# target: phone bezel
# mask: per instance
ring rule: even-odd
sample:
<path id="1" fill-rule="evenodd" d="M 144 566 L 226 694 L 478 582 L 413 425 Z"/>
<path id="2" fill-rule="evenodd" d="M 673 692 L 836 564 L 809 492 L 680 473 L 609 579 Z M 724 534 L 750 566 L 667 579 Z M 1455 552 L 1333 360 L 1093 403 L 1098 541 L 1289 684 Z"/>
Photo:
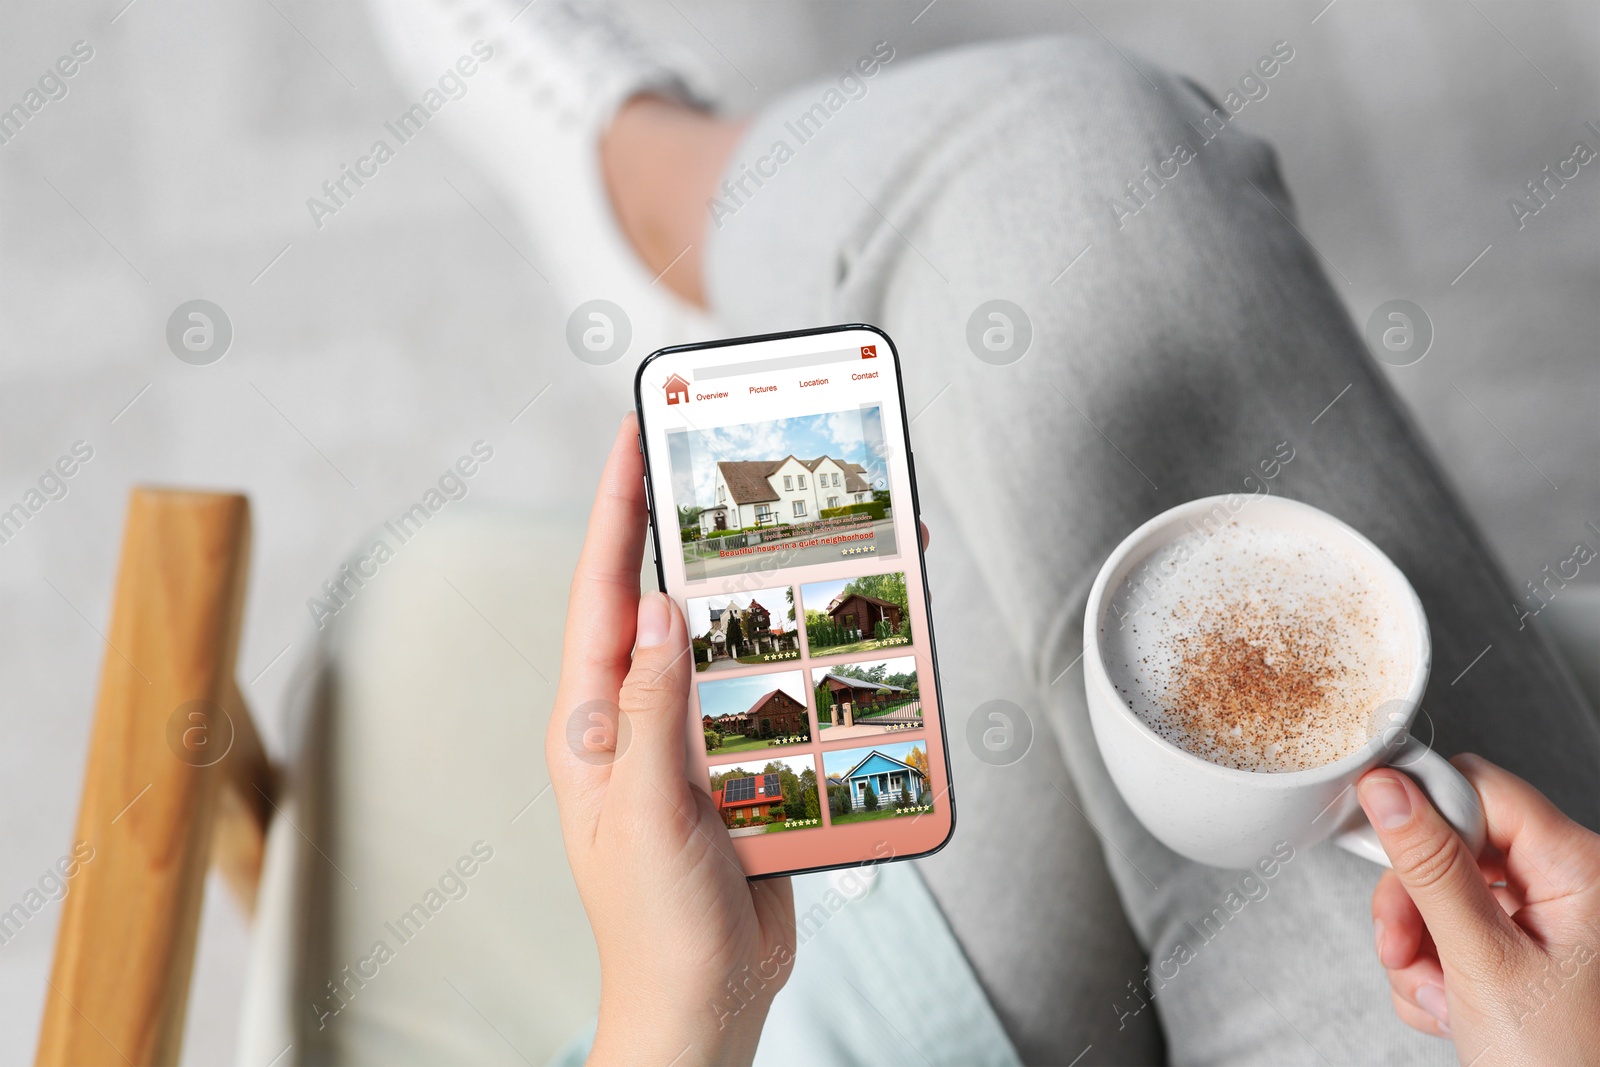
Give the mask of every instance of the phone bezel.
<path id="1" fill-rule="evenodd" d="M 848 323 L 828 326 L 675 345 L 656 350 L 640 362 L 635 375 L 634 386 L 639 448 L 643 458 L 651 543 L 659 591 L 668 593 L 665 583 L 649 448 L 646 435 L 642 387 L 645 371 L 658 358 L 681 353 L 742 346 L 787 339 L 853 331 L 869 331 L 883 340 L 893 361 L 912 502 L 917 563 L 922 582 L 923 609 L 928 631 L 928 653 L 932 670 L 946 783 L 945 798 L 951 815 L 946 834 L 939 843 L 923 851 L 884 858 L 867 858 L 746 876 L 751 880 L 781 877 L 868 866 L 928 857 L 942 850 L 954 836 L 958 815 L 949 747 L 948 727 L 937 660 L 937 650 L 924 548 L 921 537 L 920 503 L 904 393 L 902 366 L 894 342 L 881 328 L 866 323 Z"/>

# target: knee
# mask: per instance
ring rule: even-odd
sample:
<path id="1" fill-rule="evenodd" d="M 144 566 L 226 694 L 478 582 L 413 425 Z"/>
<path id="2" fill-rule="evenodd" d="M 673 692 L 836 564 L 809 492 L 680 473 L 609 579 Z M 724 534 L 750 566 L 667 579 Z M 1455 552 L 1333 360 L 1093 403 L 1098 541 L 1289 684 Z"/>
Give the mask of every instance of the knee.
<path id="1" fill-rule="evenodd" d="M 1274 41 L 1225 84 L 1203 86 L 1180 73 L 1169 71 L 1107 41 L 1080 37 L 1052 37 L 980 46 L 981 62 L 994 66 L 1012 86 L 1007 95 L 1024 107 L 1040 127 L 1063 121 L 1075 128 L 1094 130 L 1097 139 L 1123 134 L 1141 134 L 1159 144 L 1187 140 L 1194 149 L 1226 132 L 1239 133 L 1233 127 L 1243 112 L 1260 109 L 1292 66 L 1297 53 L 1289 40 Z"/>
<path id="2" fill-rule="evenodd" d="M 1267 98 L 1295 51 L 1286 41 L 1265 52 L 1233 82 L 1207 91 L 1195 82 L 1096 39 L 1062 37 L 1010 46 L 1019 84 L 1013 123 L 1025 123 L 1036 135 L 1025 139 L 1020 125 L 1012 125 L 1013 144 L 1031 159 L 1029 164 L 1112 197 L 1125 197 L 1134 208 L 1198 165 L 1224 173 L 1248 173 L 1270 167 L 1270 148 L 1238 128 L 1238 117 Z"/>
<path id="3" fill-rule="evenodd" d="M 941 153 L 948 169 L 926 187 L 931 194 L 920 222 L 934 242 L 951 233 L 968 263 L 994 249 L 1001 262 L 986 265 L 986 271 L 1014 266 L 1026 275 L 1055 263 L 1053 275 L 1080 249 L 1139 231 L 1143 241 L 1168 249 L 1203 242 L 1212 219 L 1240 216 L 1239 205 L 1281 189 L 1270 147 L 1237 129 L 1239 112 L 1255 105 L 1234 86 L 1213 99 L 1191 82 L 1095 39 L 1061 37 L 981 46 L 963 53 L 960 61 L 981 64 L 987 75 L 972 81 L 991 92 L 991 100 L 967 109 L 960 124 L 946 124 L 945 138 L 965 141 L 962 151 Z M 1258 73 L 1249 84 L 1258 101 L 1269 91 Z M 1274 78 L 1282 78 L 1283 62 L 1273 59 Z"/>

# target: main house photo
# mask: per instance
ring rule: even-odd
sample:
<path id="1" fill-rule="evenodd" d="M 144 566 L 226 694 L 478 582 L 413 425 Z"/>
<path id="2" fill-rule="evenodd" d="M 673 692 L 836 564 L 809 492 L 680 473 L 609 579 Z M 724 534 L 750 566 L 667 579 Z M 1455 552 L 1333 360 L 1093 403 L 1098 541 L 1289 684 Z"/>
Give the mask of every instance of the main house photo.
<path id="1" fill-rule="evenodd" d="M 823 753 L 830 822 L 835 825 L 917 814 L 933 810 L 934 800 L 929 788 L 929 769 L 925 740 L 920 740 L 832 751 Z"/>
<path id="2" fill-rule="evenodd" d="M 904 571 L 805 584 L 801 593 L 805 616 L 807 649 L 812 656 L 861 653 L 910 645 L 912 640 L 906 583 Z"/>
<path id="3" fill-rule="evenodd" d="M 812 668 L 814 704 L 822 742 L 918 728 L 923 725 L 923 711 L 914 657 L 907 656 L 893 659 L 863 661 Z"/>
<path id="4" fill-rule="evenodd" d="M 701 681 L 697 687 L 705 748 L 709 755 L 778 747 L 810 741 L 812 736 L 807 701 L 807 687 L 801 670 Z"/>
<path id="5" fill-rule="evenodd" d="M 687 619 L 696 669 L 700 672 L 730 670 L 743 666 L 799 658 L 795 595 L 792 585 L 743 593 L 692 598 L 687 601 Z"/>
<path id="6" fill-rule="evenodd" d="M 667 440 L 686 578 L 692 581 L 766 568 L 819 564 L 864 555 L 895 557 L 898 553 L 887 474 L 881 408 L 871 404 L 857 409 L 757 423 L 668 433 Z"/>
<path id="7" fill-rule="evenodd" d="M 821 823 L 815 764 L 811 755 L 802 755 L 773 759 L 766 762 L 711 766 L 710 785 L 713 802 L 731 836 L 735 837 L 816 827 Z"/>

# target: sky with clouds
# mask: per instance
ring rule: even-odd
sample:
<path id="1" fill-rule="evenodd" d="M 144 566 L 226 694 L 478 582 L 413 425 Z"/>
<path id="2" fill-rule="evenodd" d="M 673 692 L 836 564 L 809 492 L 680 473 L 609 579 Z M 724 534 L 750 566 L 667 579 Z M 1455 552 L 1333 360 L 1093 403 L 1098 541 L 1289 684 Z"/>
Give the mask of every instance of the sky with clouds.
<path id="1" fill-rule="evenodd" d="M 913 741 L 874 745 L 856 749 L 824 752 L 825 776 L 830 777 L 840 776 L 851 769 L 872 751 L 876 750 L 891 758 L 904 763 L 912 749 L 919 748 L 926 752 L 926 740 Z"/>
<path id="2" fill-rule="evenodd" d="M 675 502 L 680 506 L 711 507 L 715 502 L 715 468 L 719 461 L 779 460 L 789 455 L 808 460 L 823 455 L 864 466 L 868 483 L 878 488 L 888 487 L 881 410 L 877 404 L 856 409 L 789 419 L 669 433 L 668 440 Z"/>
<path id="3" fill-rule="evenodd" d="M 891 675 L 916 674 L 915 657 L 908 656 L 889 659 L 880 659 L 848 662 L 843 664 L 816 667 L 812 669 L 814 685 L 819 684 L 824 676 L 831 672 L 838 672 L 840 667 L 857 668 L 868 670 L 881 664 L 886 668 L 885 674 Z"/>
<path id="4" fill-rule="evenodd" d="M 732 771 L 742 771 L 752 775 L 762 773 L 764 767 L 770 763 L 777 763 L 785 767 L 798 777 L 806 770 L 814 769 L 813 758 L 806 755 L 792 756 L 766 756 L 723 765 L 712 765 L 709 769 L 709 774 L 722 774 Z"/>
<path id="5" fill-rule="evenodd" d="M 845 586 L 855 578 L 848 577 L 829 581 L 804 584 L 801 588 L 801 597 L 803 608 L 808 611 L 826 612 L 830 603 L 840 594 Z"/>
<path id="6" fill-rule="evenodd" d="M 800 670 L 700 682 L 698 686 L 701 714 L 715 717 L 746 712 L 758 698 L 775 689 L 781 689 L 804 706 L 808 704 L 807 686 Z"/>
<path id="7" fill-rule="evenodd" d="M 687 622 L 690 636 L 701 637 L 710 629 L 710 610 L 714 607 L 720 608 L 735 600 L 742 606 L 753 600 L 766 608 L 774 628 L 793 629 L 788 617 L 789 608 L 786 596 L 786 586 L 773 589 L 758 590 L 733 594 L 688 599 Z"/>

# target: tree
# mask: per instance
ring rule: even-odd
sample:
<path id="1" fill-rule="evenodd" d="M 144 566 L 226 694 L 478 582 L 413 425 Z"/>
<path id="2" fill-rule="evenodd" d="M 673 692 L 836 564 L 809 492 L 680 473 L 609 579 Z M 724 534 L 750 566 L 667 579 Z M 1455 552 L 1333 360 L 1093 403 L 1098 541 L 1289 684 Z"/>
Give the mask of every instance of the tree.
<path id="1" fill-rule="evenodd" d="M 781 794 L 781 802 L 789 817 L 800 818 L 804 810 L 803 795 L 805 787 L 802 778 L 798 776 L 784 763 L 775 760 L 767 763 L 762 769 L 761 774 L 776 774 L 779 779 Z M 814 776 L 812 788 L 814 791 Z M 807 774 L 813 773 L 808 770 Z"/>
<path id="2" fill-rule="evenodd" d="M 916 746 L 908 753 L 905 762 L 918 771 L 924 782 L 929 781 L 929 771 L 928 760 L 925 749 Z"/>
<path id="3" fill-rule="evenodd" d="M 793 772 L 784 764 L 775 761 L 768 763 L 764 773 L 776 773 L 779 778 L 781 794 L 786 808 L 793 808 L 798 806 L 800 799 L 801 789 L 799 781 Z"/>
<path id="4" fill-rule="evenodd" d="M 878 810 L 879 800 L 877 793 L 869 781 L 864 797 L 864 809 L 870 812 Z"/>
<path id="5" fill-rule="evenodd" d="M 788 608 L 787 615 L 788 621 L 792 622 L 796 621 L 794 589 L 793 585 L 788 585 L 785 590 L 786 603 Z"/>
<path id="6" fill-rule="evenodd" d="M 721 734 L 713 729 L 706 729 L 704 733 L 705 744 L 708 751 L 721 747 L 723 739 Z"/>
<path id="7" fill-rule="evenodd" d="M 820 811 L 818 799 L 814 789 L 804 794 L 803 818 L 815 820 L 819 817 Z"/>
<path id="8" fill-rule="evenodd" d="M 875 682 L 887 681 L 891 684 L 897 684 L 894 677 L 885 676 L 889 666 L 885 661 L 869 667 L 857 664 L 838 665 L 830 668 L 831 673 L 845 677 L 856 678 L 864 681 Z"/>
<path id="9" fill-rule="evenodd" d="M 906 673 L 889 674 L 882 678 L 883 682 L 914 692 L 917 690 L 917 677 L 914 670 Z"/>
<path id="10" fill-rule="evenodd" d="M 730 612 L 725 632 L 730 652 L 735 658 L 740 655 L 740 649 L 745 639 L 744 632 L 739 617 L 730 613 L 734 610 L 730 607 L 726 610 Z"/>
<path id="11" fill-rule="evenodd" d="M 830 814 L 836 817 L 849 814 L 853 810 L 848 788 L 844 786 L 830 785 L 828 791 Z"/>
<path id="12" fill-rule="evenodd" d="M 904 574 L 900 572 L 864 576 L 854 579 L 843 588 L 841 598 L 855 592 L 899 605 L 903 612 L 907 609 L 908 599 Z"/>
<path id="13" fill-rule="evenodd" d="M 697 524 L 700 514 L 704 509 L 697 506 L 679 506 L 677 510 L 680 528 L 693 526 Z"/>

